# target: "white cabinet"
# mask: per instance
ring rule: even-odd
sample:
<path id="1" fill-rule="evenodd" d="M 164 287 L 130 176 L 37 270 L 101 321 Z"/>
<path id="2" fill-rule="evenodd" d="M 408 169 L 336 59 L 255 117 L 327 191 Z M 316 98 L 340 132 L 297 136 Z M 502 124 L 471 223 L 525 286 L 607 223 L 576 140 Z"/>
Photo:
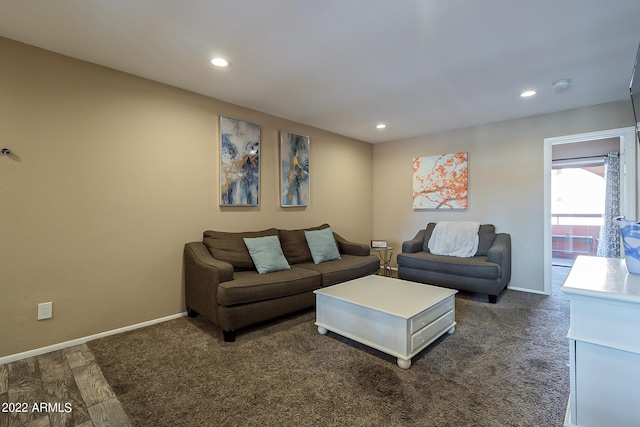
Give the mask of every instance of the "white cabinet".
<path id="1" fill-rule="evenodd" d="M 640 426 L 640 276 L 628 274 L 623 259 L 579 256 L 561 289 L 570 300 L 569 356 L 570 360 L 570 396 L 564 426 L 599 427 L 603 426 L 634 427 Z"/>

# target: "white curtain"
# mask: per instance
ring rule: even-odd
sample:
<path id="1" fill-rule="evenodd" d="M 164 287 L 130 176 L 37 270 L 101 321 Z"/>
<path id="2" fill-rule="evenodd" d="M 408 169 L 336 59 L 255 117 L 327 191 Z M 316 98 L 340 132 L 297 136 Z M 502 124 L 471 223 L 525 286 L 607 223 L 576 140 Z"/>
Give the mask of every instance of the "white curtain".
<path id="1" fill-rule="evenodd" d="M 604 157 L 605 167 L 604 175 L 605 181 L 605 206 L 603 218 L 604 222 L 600 230 L 597 252 L 597 256 L 616 258 L 620 256 L 620 240 L 618 228 L 613 219 L 620 216 L 620 162 L 619 153 L 615 152 L 611 152 Z"/>

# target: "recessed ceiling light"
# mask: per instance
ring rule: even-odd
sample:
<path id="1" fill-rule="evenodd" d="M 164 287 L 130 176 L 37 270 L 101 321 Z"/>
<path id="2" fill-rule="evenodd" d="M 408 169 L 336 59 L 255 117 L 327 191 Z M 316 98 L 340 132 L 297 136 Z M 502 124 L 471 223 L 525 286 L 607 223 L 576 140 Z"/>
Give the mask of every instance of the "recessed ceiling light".
<path id="1" fill-rule="evenodd" d="M 519 95 L 522 97 L 530 97 L 536 94 L 536 91 L 532 90 L 528 90 L 523 92 Z"/>
<path id="2" fill-rule="evenodd" d="M 214 65 L 220 67 L 226 67 L 229 65 L 228 61 L 223 58 L 217 57 L 213 59 L 212 58 L 211 63 Z"/>
<path id="3" fill-rule="evenodd" d="M 382 129 L 386 128 L 386 125 L 381 123 L 382 124 L 377 124 L 376 127 L 378 129 Z"/>

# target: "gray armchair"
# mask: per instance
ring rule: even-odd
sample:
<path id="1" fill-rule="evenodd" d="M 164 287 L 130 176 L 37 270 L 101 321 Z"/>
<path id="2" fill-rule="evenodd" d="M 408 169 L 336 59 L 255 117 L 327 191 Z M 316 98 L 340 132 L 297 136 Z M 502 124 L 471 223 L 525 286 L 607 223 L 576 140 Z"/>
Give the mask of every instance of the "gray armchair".
<path id="1" fill-rule="evenodd" d="M 494 225 L 488 224 L 481 225 L 478 233 L 479 237 L 478 251 L 474 257 L 464 258 L 431 254 L 428 248 L 428 243 L 436 223 L 429 223 L 425 229 L 419 231 L 413 239 L 403 242 L 402 253 L 397 255 L 398 271 L 398 277 L 402 279 L 472 292 L 484 293 L 488 295 L 489 303 L 497 303 L 497 298 L 510 282 L 511 274 L 511 235 L 506 233 L 496 233 Z"/>

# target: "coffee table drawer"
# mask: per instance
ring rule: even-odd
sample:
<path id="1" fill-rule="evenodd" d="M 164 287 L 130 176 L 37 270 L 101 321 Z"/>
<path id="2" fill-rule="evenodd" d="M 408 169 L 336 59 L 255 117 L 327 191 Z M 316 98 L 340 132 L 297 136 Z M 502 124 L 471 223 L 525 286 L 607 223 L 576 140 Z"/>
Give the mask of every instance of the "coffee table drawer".
<path id="1" fill-rule="evenodd" d="M 452 310 L 441 317 L 425 327 L 423 329 L 412 335 L 411 340 L 411 346 L 410 353 L 413 353 L 419 350 L 420 348 L 429 344 L 445 330 L 451 328 L 455 322 L 455 315 L 453 310 Z"/>
<path id="2" fill-rule="evenodd" d="M 412 334 L 420 330 L 446 313 L 454 309 L 454 295 L 429 308 L 411 319 L 410 329 L 409 333 Z"/>

